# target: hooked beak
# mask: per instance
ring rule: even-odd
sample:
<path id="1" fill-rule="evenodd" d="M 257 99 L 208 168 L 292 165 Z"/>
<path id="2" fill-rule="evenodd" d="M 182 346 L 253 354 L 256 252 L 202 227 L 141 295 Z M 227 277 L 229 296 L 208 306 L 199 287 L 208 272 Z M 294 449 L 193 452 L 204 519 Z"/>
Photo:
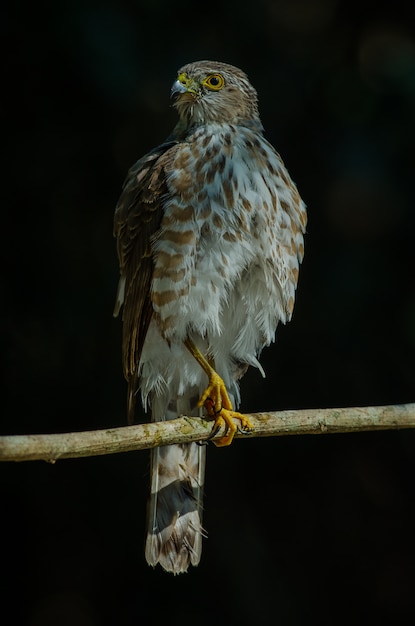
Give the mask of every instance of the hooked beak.
<path id="1" fill-rule="evenodd" d="M 186 75 L 185 73 L 181 73 L 178 78 L 174 83 L 171 90 L 171 97 L 175 97 L 179 100 L 184 101 L 193 101 L 197 99 L 199 95 L 199 87 L 197 83 Z"/>
<path id="2" fill-rule="evenodd" d="M 176 80 L 172 86 L 170 96 L 172 98 L 178 95 L 178 94 L 182 94 L 186 92 L 187 90 L 186 86 L 183 84 L 178 80 Z"/>

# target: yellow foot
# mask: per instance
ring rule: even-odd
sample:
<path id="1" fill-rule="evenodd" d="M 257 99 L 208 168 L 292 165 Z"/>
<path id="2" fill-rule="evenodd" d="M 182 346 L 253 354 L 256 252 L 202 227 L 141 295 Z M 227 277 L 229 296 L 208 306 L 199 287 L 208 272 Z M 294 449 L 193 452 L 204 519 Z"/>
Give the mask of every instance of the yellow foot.
<path id="1" fill-rule="evenodd" d="M 235 435 L 238 430 L 245 434 L 249 434 L 253 430 L 253 426 L 247 416 L 235 411 L 222 408 L 219 413 L 215 417 L 215 422 L 212 431 L 211 437 L 214 437 L 215 435 L 224 424 L 227 426 L 226 434 L 222 437 L 213 443 L 218 447 L 227 446 L 231 444 Z M 234 421 L 235 418 L 241 422 L 241 426 L 238 428 Z"/>
<path id="2" fill-rule="evenodd" d="M 209 416 L 215 420 L 211 437 L 214 437 L 223 425 L 227 426 L 226 434 L 221 438 L 215 441 L 214 444 L 219 447 L 227 446 L 231 444 L 237 431 L 247 434 L 252 431 L 253 427 L 249 419 L 244 415 L 233 410 L 231 402 L 224 383 L 221 377 L 212 369 L 209 373 L 209 385 L 201 397 L 198 404 L 199 407 L 204 406 Z M 239 429 L 233 419 L 238 419 L 241 423 Z"/>
<path id="3" fill-rule="evenodd" d="M 200 351 L 190 339 L 186 339 L 184 343 L 194 357 L 206 373 L 209 379 L 209 384 L 199 400 L 198 405 L 200 407 L 204 406 L 209 416 L 215 420 L 211 437 L 214 437 L 224 424 L 227 428 L 225 436 L 214 442 L 216 446 L 226 446 L 231 444 L 236 432 L 239 431 L 247 434 L 253 430 L 253 426 L 247 416 L 234 411 L 224 382 Z M 234 421 L 235 418 L 242 422 L 240 428 L 237 427 Z"/>
<path id="4" fill-rule="evenodd" d="M 212 367 L 207 373 L 209 377 L 209 384 L 199 400 L 198 405 L 200 407 L 205 406 L 210 416 L 214 417 L 219 413 L 221 409 L 225 409 L 232 410 L 232 405 L 223 380 Z"/>

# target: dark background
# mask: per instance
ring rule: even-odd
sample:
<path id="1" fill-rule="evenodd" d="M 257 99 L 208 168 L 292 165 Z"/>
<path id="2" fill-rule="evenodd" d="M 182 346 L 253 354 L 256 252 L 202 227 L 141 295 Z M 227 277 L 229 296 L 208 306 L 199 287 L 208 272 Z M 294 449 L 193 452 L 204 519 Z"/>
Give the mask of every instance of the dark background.
<path id="1" fill-rule="evenodd" d="M 279 149 L 309 208 L 309 227 L 293 322 L 279 329 L 277 343 L 262 354 L 267 378 L 250 371 L 241 385 L 244 411 L 404 403 L 414 400 L 415 310 L 413 231 L 413 204 L 415 117 L 415 5 L 410 2 L 307 0 L 205 3 L 178 1 L 61 1 L 14 2 L 2 7 L 2 145 L 4 149 L 2 196 L 2 362 L 1 424 L 3 433 L 63 432 L 124 425 L 126 387 L 121 371 L 121 322 L 111 317 L 119 271 L 112 232 L 113 212 L 128 166 L 167 136 L 176 121 L 168 96 L 179 66 L 206 57 L 232 63 L 245 69 L 259 93 L 261 114 L 268 139 Z M 413 431 L 362 434 L 238 441 L 226 451 L 209 446 L 204 524 L 209 533 L 200 566 L 177 578 L 146 567 L 143 552 L 149 456 L 147 452 L 47 463 L 2 464 L 1 470 L 1 568 L 8 581 L 0 587 L 2 624 L 90 626 L 177 623 L 279 624 L 284 625 L 415 624 L 415 439 Z"/>

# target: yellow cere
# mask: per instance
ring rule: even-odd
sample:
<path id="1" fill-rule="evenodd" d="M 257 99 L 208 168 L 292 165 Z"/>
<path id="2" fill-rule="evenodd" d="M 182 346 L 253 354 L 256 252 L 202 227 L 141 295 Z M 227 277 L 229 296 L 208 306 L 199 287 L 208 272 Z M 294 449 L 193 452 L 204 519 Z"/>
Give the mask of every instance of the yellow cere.
<path id="1" fill-rule="evenodd" d="M 188 78 L 186 74 L 187 73 L 182 73 L 178 76 L 178 80 L 181 84 L 186 85 L 188 82 Z"/>

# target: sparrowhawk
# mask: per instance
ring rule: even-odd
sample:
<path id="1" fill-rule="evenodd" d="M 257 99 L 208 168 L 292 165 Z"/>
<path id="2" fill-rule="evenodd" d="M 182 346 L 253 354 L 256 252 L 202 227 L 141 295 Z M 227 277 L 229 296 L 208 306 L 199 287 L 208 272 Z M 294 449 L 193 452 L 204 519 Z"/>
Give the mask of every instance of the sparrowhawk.
<path id="1" fill-rule="evenodd" d="M 201 61 L 182 66 L 171 90 L 179 120 L 170 137 L 138 161 L 129 171 L 115 213 L 115 231 L 121 273 L 114 315 L 123 307 L 123 364 L 128 386 L 128 413 L 132 421 L 136 394 L 140 392 L 144 408 L 150 407 L 153 421 L 177 418 L 180 414 L 198 415 L 202 407 L 215 422 L 214 430 L 225 423 L 227 433 L 215 444 L 231 444 L 239 420 L 241 430 L 250 431 L 249 419 L 233 410 L 240 402 L 238 381 L 250 365 L 262 369 L 258 360 L 261 350 L 273 341 L 278 323 L 291 320 L 300 264 L 303 257 L 303 236 L 307 222 L 305 206 L 278 153 L 263 136 L 256 93 L 243 70 L 221 62 Z M 200 562 L 202 535 L 202 503 L 206 447 L 195 443 L 154 448 L 151 453 L 151 488 L 145 558 L 151 566 L 159 563 L 166 570 L 177 574 Z"/>

